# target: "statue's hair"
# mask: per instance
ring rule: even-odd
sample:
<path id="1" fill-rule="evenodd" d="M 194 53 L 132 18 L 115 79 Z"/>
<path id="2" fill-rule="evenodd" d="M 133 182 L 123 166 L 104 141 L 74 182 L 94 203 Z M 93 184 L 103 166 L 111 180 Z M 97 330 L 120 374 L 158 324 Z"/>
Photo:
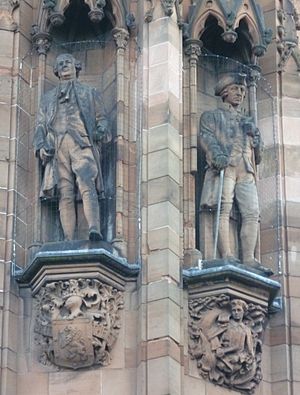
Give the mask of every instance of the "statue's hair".
<path id="1" fill-rule="evenodd" d="M 76 77 L 78 77 L 80 72 L 82 68 L 81 62 L 77 60 L 73 57 L 73 55 L 66 53 L 65 53 L 57 56 L 56 59 L 53 69 L 54 74 L 58 77 L 58 62 L 59 58 L 66 57 L 74 59 L 75 66 L 76 72 Z"/>
<path id="2" fill-rule="evenodd" d="M 247 303 L 244 301 L 240 299 L 233 299 L 231 302 L 231 307 L 240 306 L 243 308 L 244 312 L 248 311 L 247 310 Z"/>

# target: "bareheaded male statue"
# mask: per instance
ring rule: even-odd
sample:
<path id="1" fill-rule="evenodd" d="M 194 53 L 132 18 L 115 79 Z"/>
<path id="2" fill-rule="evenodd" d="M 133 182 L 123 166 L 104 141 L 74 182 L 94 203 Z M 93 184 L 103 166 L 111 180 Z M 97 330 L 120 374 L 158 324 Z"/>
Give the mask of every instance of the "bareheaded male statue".
<path id="1" fill-rule="evenodd" d="M 230 213 L 235 199 L 241 216 L 241 227 L 240 234 L 242 258 L 243 263 L 256 269 L 265 270 L 255 258 L 255 250 L 258 237 L 259 206 L 255 175 L 255 165 L 260 163 L 263 145 L 260 132 L 254 123 L 253 119 L 242 114 L 240 107 L 245 97 L 246 89 L 246 75 L 238 73 L 228 73 L 219 80 L 215 88 L 215 95 L 222 98 L 222 104 L 219 108 L 203 113 L 200 120 L 199 137 L 199 143 L 205 152 L 207 165 L 200 203 L 201 208 L 219 208 L 216 219 L 215 236 L 219 253 L 222 259 L 238 262 L 238 257 L 234 256 L 230 242 Z"/>
<path id="2" fill-rule="evenodd" d="M 95 89 L 81 83 L 77 80 L 82 65 L 70 54 L 62 54 L 57 57 L 53 70 L 59 81 L 58 86 L 46 93 L 42 99 L 38 114 L 34 142 L 35 153 L 40 158 L 43 168 L 43 177 L 40 195 L 41 198 L 50 198 L 58 195 L 60 218 L 65 240 L 73 240 L 75 236 L 76 218 L 76 191 L 80 193 L 83 205 L 83 210 L 89 229 L 89 240 L 94 241 L 102 240 L 100 225 L 99 198 L 104 192 L 99 150 L 101 144 L 109 142 L 111 138 L 101 96 Z"/>

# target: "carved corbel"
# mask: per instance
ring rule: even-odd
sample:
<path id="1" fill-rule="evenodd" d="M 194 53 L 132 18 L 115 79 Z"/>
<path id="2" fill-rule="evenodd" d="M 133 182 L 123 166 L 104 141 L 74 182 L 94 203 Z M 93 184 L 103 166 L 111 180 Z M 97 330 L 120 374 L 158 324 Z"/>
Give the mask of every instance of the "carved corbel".
<path id="1" fill-rule="evenodd" d="M 46 55 L 49 50 L 51 46 L 52 37 L 48 33 L 44 32 L 40 32 L 39 28 L 37 25 L 33 25 L 32 28 L 31 34 L 32 38 L 33 48 L 37 51 L 38 55 Z"/>
<path id="2" fill-rule="evenodd" d="M 294 6 L 291 4 L 292 9 L 288 11 L 284 9 L 277 10 L 277 16 L 279 23 L 277 27 L 277 48 L 280 58 L 278 65 L 279 69 L 283 70 L 289 59 L 293 57 L 297 65 L 297 70 L 299 67 L 297 61 L 297 54 L 299 51 L 298 46 L 298 42 L 297 31 L 300 28 L 299 23 L 299 16 Z"/>
<path id="3" fill-rule="evenodd" d="M 110 362 L 112 348 L 117 338 L 121 325 L 120 310 L 124 307 L 123 292 L 96 279 L 85 279 L 81 278 L 46 283 L 35 296 L 35 322 L 34 329 L 35 341 L 39 349 L 39 360 L 43 365 L 50 366 L 55 365 L 59 367 L 77 369 L 89 367 L 95 365 L 107 366 Z"/>
<path id="4" fill-rule="evenodd" d="M 104 9 L 105 5 L 106 7 L 106 0 L 99 0 L 93 1 L 89 0 L 85 0 L 85 2 L 89 5 L 91 10 L 88 15 L 90 19 L 93 23 L 97 23 L 101 21 L 104 17 L 105 16 Z"/>
<path id="5" fill-rule="evenodd" d="M 63 24 L 65 20 L 65 18 L 62 12 L 56 10 L 57 4 L 57 0 L 43 0 L 43 8 L 47 9 L 48 11 L 48 18 L 51 26 L 59 26 Z"/>
<path id="6" fill-rule="evenodd" d="M 189 367 L 196 365 L 199 375 L 217 385 L 243 393 L 252 394 L 262 379 L 262 370 L 261 366 L 263 338 L 265 322 L 270 313 L 278 312 L 280 308 L 278 304 L 273 303 L 281 285 L 275 281 L 258 274 L 251 273 L 243 268 L 237 267 L 229 263 L 223 265 L 215 264 L 205 264 L 203 261 L 200 267 L 194 267 L 183 271 L 183 283 L 187 287 L 189 312 L 188 320 L 189 352 L 191 360 L 197 363 L 190 362 Z"/>
<path id="7" fill-rule="evenodd" d="M 197 61 L 199 57 L 201 54 L 201 49 L 203 45 L 204 44 L 200 41 L 202 40 L 194 39 L 187 39 L 185 42 L 184 51 L 185 49 L 185 54 L 189 57 L 190 61 Z"/>
<path id="8" fill-rule="evenodd" d="M 166 16 L 171 16 L 173 13 L 176 0 L 161 0 L 162 7 Z"/>
<path id="9" fill-rule="evenodd" d="M 125 50 L 127 46 L 129 38 L 129 34 L 127 30 L 123 28 L 114 28 L 112 32 L 113 36 L 117 49 L 121 49 Z"/>
<path id="10" fill-rule="evenodd" d="M 183 21 L 181 16 L 180 11 L 179 5 L 181 4 L 182 0 L 160 0 L 161 6 L 163 10 L 165 15 L 169 17 L 173 14 L 175 8 L 177 16 L 177 22 L 179 27 L 182 28 L 183 24 Z M 157 5 L 158 0 L 147 0 L 150 4 L 150 6 L 145 15 L 144 19 L 146 23 L 148 23 L 152 22 L 153 18 L 154 11 Z"/>

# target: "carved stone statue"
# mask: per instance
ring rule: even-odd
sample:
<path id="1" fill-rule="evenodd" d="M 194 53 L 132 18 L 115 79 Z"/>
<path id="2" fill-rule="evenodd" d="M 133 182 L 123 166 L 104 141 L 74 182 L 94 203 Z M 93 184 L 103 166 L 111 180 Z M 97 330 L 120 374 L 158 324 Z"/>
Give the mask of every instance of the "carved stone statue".
<path id="1" fill-rule="evenodd" d="M 201 375 L 206 378 L 217 384 L 234 389 L 251 393 L 254 391 L 256 384 L 260 382 L 261 378 L 261 339 L 263 328 L 263 323 L 266 313 L 265 309 L 255 304 L 248 304 L 244 301 L 240 299 L 231 299 L 228 295 L 223 294 L 216 297 L 210 297 L 199 299 L 191 300 L 189 304 L 190 320 L 189 326 L 190 340 L 189 350 L 192 358 L 197 360 L 197 366 Z"/>
<path id="2" fill-rule="evenodd" d="M 110 361 L 110 352 L 120 330 L 120 311 L 123 307 L 123 294 L 118 290 L 95 279 L 73 279 L 66 281 L 52 282 L 43 287 L 36 296 L 36 316 L 34 329 L 36 342 L 40 348 L 39 361 L 45 365 L 54 365 L 76 369 L 96 365 L 108 365 Z"/>
<path id="3" fill-rule="evenodd" d="M 262 142 L 260 133 L 251 118 L 243 115 L 240 110 L 240 106 L 245 98 L 246 86 L 245 74 L 231 73 L 221 78 L 215 88 L 215 95 L 221 97 L 223 102 L 220 108 L 202 113 L 200 121 L 199 142 L 206 155 L 207 168 L 200 203 L 201 208 L 216 208 L 220 204 L 219 218 L 217 218 L 218 226 L 216 233 L 218 249 L 222 259 L 238 261 L 238 257 L 234 256 L 230 246 L 229 227 L 229 219 L 234 200 L 236 200 L 242 220 L 240 235 L 242 258 L 244 264 L 260 269 L 264 269 L 255 258 L 254 254 L 258 236 L 258 230 L 259 210 L 257 190 L 255 179 L 255 165 L 261 162 Z"/>
<path id="4" fill-rule="evenodd" d="M 82 84 L 77 80 L 81 66 L 71 54 L 62 54 L 57 57 L 54 67 L 54 74 L 60 79 L 57 87 L 46 93 L 42 100 L 38 114 L 34 143 L 36 154 L 40 157 L 44 170 L 40 198 L 48 198 L 58 195 L 60 217 L 65 239 L 70 240 L 74 239 L 76 220 L 75 200 L 76 192 L 79 191 L 83 204 L 83 211 L 89 227 L 89 240 L 102 240 L 102 235 L 100 231 L 100 216 L 98 199 L 104 192 L 99 149 L 102 143 L 107 143 L 111 139 L 108 127 L 108 122 L 105 116 L 104 107 L 100 94 L 93 88 Z"/>

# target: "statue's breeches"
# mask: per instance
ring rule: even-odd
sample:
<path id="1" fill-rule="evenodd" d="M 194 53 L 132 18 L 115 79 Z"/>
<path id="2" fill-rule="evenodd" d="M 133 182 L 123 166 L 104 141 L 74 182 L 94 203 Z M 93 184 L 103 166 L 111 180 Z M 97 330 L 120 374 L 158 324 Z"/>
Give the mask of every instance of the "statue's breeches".
<path id="1" fill-rule="evenodd" d="M 222 196 L 222 213 L 229 215 L 233 202 L 234 197 L 237 202 L 243 220 L 250 220 L 257 222 L 259 217 L 259 209 L 257 189 L 255 182 L 254 175 L 246 171 L 243 161 L 241 161 L 237 167 L 229 166 L 225 169 L 224 182 Z"/>
<path id="2" fill-rule="evenodd" d="M 88 192 L 96 197 L 97 197 L 96 186 L 96 180 L 98 173 L 97 165 L 91 147 L 81 148 L 78 143 L 76 143 L 70 135 L 66 134 L 61 143 L 57 155 L 58 186 L 59 195 L 61 200 L 70 198 L 74 199 L 74 176 L 75 176 L 77 185 L 80 192 L 81 196 Z"/>

